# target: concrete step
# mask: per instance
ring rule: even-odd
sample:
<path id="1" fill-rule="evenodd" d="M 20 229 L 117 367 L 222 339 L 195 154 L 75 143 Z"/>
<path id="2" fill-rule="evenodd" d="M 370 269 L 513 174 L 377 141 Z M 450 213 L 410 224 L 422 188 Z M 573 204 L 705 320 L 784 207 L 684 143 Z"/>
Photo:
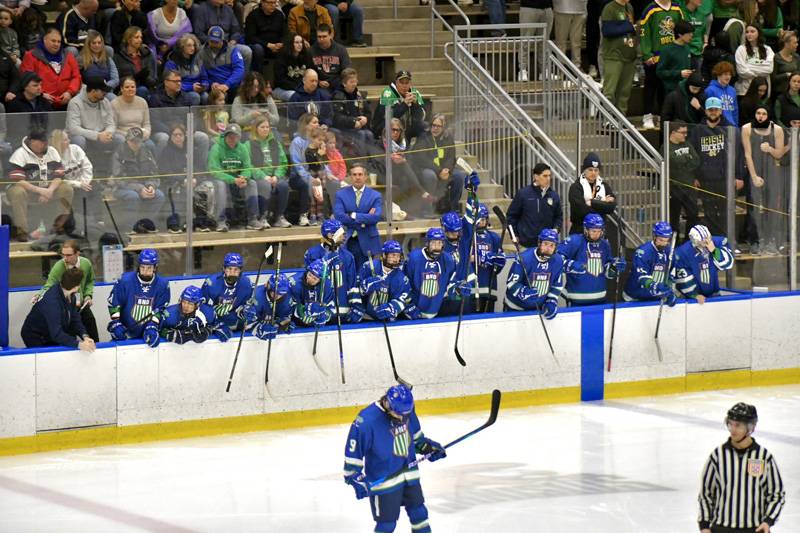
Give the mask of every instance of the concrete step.
<path id="1" fill-rule="evenodd" d="M 372 46 L 402 45 L 410 42 L 421 43 L 430 43 L 430 31 L 401 31 L 403 32 L 380 33 L 372 34 Z M 436 31 L 434 36 L 437 43 L 444 43 L 452 40 L 452 36 L 449 32 L 443 31 Z"/>
<path id="2" fill-rule="evenodd" d="M 400 57 L 395 60 L 395 65 L 398 70 L 403 69 L 409 70 L 413 72 L 420 71 L 445 70 L 452 71 L 452 65 L 447 58 L 437 58 L 433 59 L 427 58 L 414 58 Z"/>
<path id="3" fill-rule="evenodd" d="M 430 31 L 430 20 L 427 18 L 406 18 L 402 19 L 386 18 L 385 19 L 365 20 L 364 25 L 364 32 L 371 34 L 385 33 L 412 32 Z M 443 26 L 441 21 L 437 20 L 434 23 L 435 31 L 443 31 Z"/>
<path id="4" fill-rule="evenodd" d="M 432 70 L 418 69 L 413 76 L 414 85 L 417 86 L 453 84 L 453 70 Z"/>
<path id="5" fill-rule="evenodd" d="M 382 6 L 363 6 L 364 16 L 365 21 L 393 18 L 394 12 L 391 4 L 384 3 Z M 411 18 L 429 20 L 430 14 L 430 7 L 426 6 L 412 5 L 410 6 L 398 6 L 398 18 L 402 19 Z"/>
<path id="6" fill-rule="evenodd" d="M 430 40 L 428 35 L 425 40 L 413 44 L 391 45 L 376 45 L 360 49 L 359 50 L 372 53 L 396 53 L 401 55 L 395 61 L 418 58 L 425 59 L 431 59 L 431 55 Z M 443 44 L 439 43 L 434 45 L 434 51 L 433 58 L 444 59 Z"/>

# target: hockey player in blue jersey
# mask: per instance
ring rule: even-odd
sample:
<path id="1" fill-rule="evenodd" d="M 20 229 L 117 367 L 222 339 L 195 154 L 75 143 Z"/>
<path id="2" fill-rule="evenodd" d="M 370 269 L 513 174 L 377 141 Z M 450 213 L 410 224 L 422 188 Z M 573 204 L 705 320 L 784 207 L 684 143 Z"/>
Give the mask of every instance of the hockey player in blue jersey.
<path id="1" fill-rule="evenodd" d="M 169 302 L 170 294 L 168 281 L 156 274 L 159 258 L 157 251 L 153 249 L 145 249 L 140 252 L 136 271 L 124 273 L 120 279 L 116 282 L 108 299 L 109 314 L 111 319 L 107 328 L 113 340 L 141 338 L 151 347 L 155 347 L 160 343 L 159 326 L 162 312 Z"/>
<path id="2" fill-rule="evenodd" d="M 541 230 L 538 236 L 538 244 L 536 248 L 529 248 L 520 254 L 519 260 L 515 260 L 511 267 L 506 285 L 505 306 L 506 310 L 520 311 L 527 310 L 539 310 L 545 318 L 550 319 L 554 318 L 558 311 L 558 299 L 564 287 L 565 281 L 565 258 L 556 252 L 558 241 L 558 232 L 553 229 L 546 228 Z"/>
<path id="3" fill-rule="evenodd" d="M 605 224 L 602 217 L 598 214 L 590 213 L 585 216 L 583 222 L 583 234 L 573 234 L 557 246 L 557 250 L 566 260 L 566 266 L 567 278 L 564 296 L 570 305 L 585 305 L 600 304 L 605 302 L 607 280 L 614 278 L 625 271 L 627 261 L 622 257 L 613 257 L 609 243 L 604 237 L 604 230 Z"/>
<path id="4" fill-rule="evenodd" d="M 671 251 L 670 242 L 673 231 L 669 223 L 664 220 L 654 223 L 652 232 L 653 240 L 640 245 L 634 253 L 632 272 L 626 282 L 623 293 L 623 298 L 627 301 L 640 300 L 644 301 L 664 299 L 666 304 L 671 307 L 675 305 L 677 300 L 673 290 L 671 281 L 667 271 Z"/>
<path id="5" fill-rule="evenodd" d="M 275 278 L 274 274 L 268 277 L 264 285 L 256 288 L 254 302 L 245 305 L 243 313 L 249 328 L 252 327 L 253 335 L 262 340 L 274 339 L 279 331 L 290 333 L 294 327 L 292 320 L 292 315 L 294 308 L 294 303 L 290 291 L 293 284 L 285 274 L 281 273 Z"/>
<path id="6" fill-rule="evenodd" d="M 214 309 L 205 302 L 201 288 L 194 286 L 188 286 L 182 292 L 179 303 L 168 306 L 162 314 L 161 327 L 161 335 L 169 341 L 182 344 L 192 341 L 196 343 L 204 342 L 214 330 L 216 317 Z"/>
<path id="7" fill-rule="evenodd" d="M 409 281 L 410 287 L 410 301 L 404 312 L 409 319 L 427 319 L 436 317 L 445 299 L 469 298 L 472 291 L 471 284 L 466 281 L 456 282 L 455 277 L 456 265 L 452 255 L 443 251 L 445 236 L 444 232 L 439 228 L 430 228 L 426 234 L 426 242 L 425 247 L 413 250 L 404 264 L 404 271 Z"/>
<path id="8" fill-rule="evenodd" d="M 414 409 L 414 402 L 411 390 L 403 385 L 394 385 L 381 399 L 362 410 L 351 426 L 345 447 L 344 482 L 354 487 L 358 500 L 369 496 L 373 518 L 376 523 L 375 532 L 390 533 L 395 530 L 401 506 L 405 507 L 413 533 L 429 533 L 428 512 L 425 506 L 418 467 L 407 466 L 416 460 L 416 452 L 425 455 L 430 454 L 428 461 L 434 461 L 446 457 L 446 452 L 440 444 L 424 436 Z"/>
<path id="9" fill-rule="evenodd" d="M 492 292 L 497 290 L 496 274 L 502 270 L 506 262 L 506 258 L 500 246 L 500 236 L 493 232 L 488 230 L 489 211 L 486 205 L 479 203 L 477 209 L 477 220 L 475 224 L 478 267 L 478 289 L 480 296 L 477 308 L 483 312 L 493 312 L 495 296 L 489 301 L 490 284 Z M 468 201 L 466 220 L 470 224 L 474 211 L 472 203 Z"/>
<path id="10" fill-rule="evenodd" d="M 455 264 L 455 272 L 452 280 L 456 283 L 467 280 L 469 273 L 471 244 L 472 240 L 472 226 L 466 222 L 457 212 L 447 212 L 440 218 L 440 224 L 445 236 L 443 253 L 451 256 Z M 450 316 L 458 314 L 461 300 L 445 299 L 438 312 L 438 316 Z M 463 312 L 469 314 L 473 308 L 471 300 L 467 299 Z M 469 279 L 474 280 L 474 276 Z"/>
<path id="11" fill-rule="evenodd" d="M 408 302 L 410 291 L 410 284 L 402 268 L 403 257 L 402 247 L 397 240 L 389 240 L 382 245 L 382 255 L 380 259 L 374 258 L 363 265 L 359 274 L 361 298 L 364 303 L 366 315 L 375 320 L 395 320 L 404 310 Z"/>
<path id="12" fill-rule="evenodd" d="M 676 283 L 676 287 L 684 297 L 696 299 L 700 304 L 704 303 L 706 298 L 717 295 L 720 289 L 719 280 L 719 272 L 732 269 L 734 265 L 734 256 L 725 237 L 712 236 L 706 226 L 696 225 L 690 229 L 688 241 L 676 248 L 672 275 Z"/>
<path id="13" fill-rule="evenodd" d="M 240 315 L 247 300 L 252 293 L 252 285 L 248 277 L 242 275 L 244 261 L 240 253 L 227 253 L 223 260 L 223 270 L 211 276 L 204 281 L 202 288 L 202 293 L 206 302 L 213 307 L 218 320 L 217 334 L 221 341 L 226 335 L 229 339 L 233 331 L 240 329 L 241 325 Z"/>
<path id="14" fill-rule="evenodd" d="M 300 281 L 290 285 L 290 295 L 294 303 L 293 318 L 297 325 L 303 327 L 322 327 L 335 316 L 334 294 L 327 263 L 320 258 L 306 267 Z"/>
<path id="15" fill-rule="evenodd" d="M 328 265 L 333 286 L 337 289 L 338 307 L 342 320 L 352 323 L 360 322 L 363 317 L 363 311 L 357 279 L 358 268 L 353 255 L 347 248 L 341 246 L 345 238 L 345 232 L 341 222 L 335 219 L 325 219 L 321 225 L 321 243 L 311 247 L 305 252 L 304 263 L 306 267 L 316 260 L 321 259 L 325 260 Z"/>

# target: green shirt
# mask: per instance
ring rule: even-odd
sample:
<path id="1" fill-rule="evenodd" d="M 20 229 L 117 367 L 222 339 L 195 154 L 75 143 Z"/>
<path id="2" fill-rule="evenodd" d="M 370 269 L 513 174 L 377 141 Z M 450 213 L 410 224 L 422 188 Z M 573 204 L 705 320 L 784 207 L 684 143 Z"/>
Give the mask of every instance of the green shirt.
<path id="1" fill-rule="evenodd" d="M 602 42 L 602 52 L 605 59 L 621 61 L 632 61 L 636 59 L 637 51 L 634 40 L 634 31 L 632 33 L 615 37 L 603 37 Z M 633 21 L 633 7 L 629 4 L 621 5 L 614 0 L 612 0 L 603 7 L 601 15 L 601 21 L 614 22 L 629 21 Z"/>
<path id="2" fill-rule="evenodd" d="M 673 42 L 661 50 L 660 59 L 657 65 L 656 74 L 662 82 L 666 93 L 673 91 L 682 79 L 681 70 L 691 69 L 691 55 L 688 45 L 680 45 Z"/>
<path id="3" fill-rule="evenodd" d="M 698 7 L 694 12 L 690 11 L 681 2 L 681 12 L 684 20 L 690 23 L 694 27 L 693 37 L 688 46 L 693 56 L 701 56 L 703 51 L 704 40 L 707 29 L 707 25 L 706 14 L 702 12 L 702 6 Z"/>
<path id="4" fill-rule="evenodd" d="M 738 2 L 733 2 L 732 5 L 724 6 L 721 4 L 720 0 L 714 0 L 714 6 L 712 12 L 714 18 L 730 18 L 738 16 Z"/>
<path id="5" fill-rule="evenodd" d="M 643 13 L 640 23 L 641 40 L 640 44 L 643 60 L 647 60 L 654 56 L 658 62 L 658 57 L 662 49 L 673 42 L 674 38 L 673 32 L 675 23 L 683 18 L 680 7 L 676 4 L 671 4 L 669 8 L 663 10 L 657 3 L 653 2 L 646 7 Z"/>
<path id="6" fill-rule="evenodd" d="M 83 276 L 80 285 L 79 293 L 82 300 L 88 297 L 93 297 L 94 283 L 95 278 L 91 261 L 85 257 L 79 256 L 77 266 L 82 272 Z M 50 271 L 46 282 L 38 293 L 41 297 L 48 289 L 57 284 L 60 284 L 62 278 L 67 268 L 64 260 L 62 259 L 54 264 Z"/>

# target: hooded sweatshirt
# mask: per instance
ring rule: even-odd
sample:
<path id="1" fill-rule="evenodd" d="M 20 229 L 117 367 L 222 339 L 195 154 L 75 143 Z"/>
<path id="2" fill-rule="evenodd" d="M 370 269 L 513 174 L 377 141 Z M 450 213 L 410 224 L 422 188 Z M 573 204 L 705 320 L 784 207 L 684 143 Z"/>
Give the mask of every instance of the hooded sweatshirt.
<path id="1" fill-rule="evenodd" d="M 687 79 L 680 82 L 677 88 L 668 94 L 664 102 L 662 109 L 661 118 L 662 122 L 669 122 L 677 120 L 693 124 L 699 122 L 704 116 L 703 108 L 706 97 L 704 90 L 695 95 L 690 93 L 688 88 L 689 80 Z M 692 98 L 697 98 L 700 104 L 699 110 L 691 106 L 690 102 Z"/>
<path id="2" fill-rule="evenodd" d="M 209 153 L 208 166 L 209 170 L 215 178 L 229 184 L 233 183 L 236 178 L 240 175 L 248 179 L 252 178 L 250 150 L 247 144 L 238 142 L 234 148 L 230 148 L 225 141 L 225 135 L 220 135 L 212 146 Z"/>
<path id="3" fill-rule="evenodd" d="M 70 100 L 67 109 L 67 115 L 66 120 L 67 130 L 70 135 L 80 135 L 89 140 L 96 141 L 99 133 L 104 132 L 114 133 L 116 129 L 114 114 L 110 101 L 103 97 L 99 102 L 93 103 L 89 99 L 84 86 L 78 96 Z"/>
<path id="4" fill-rule="evenodd" d="M 722 102 L 722 111 L 725 118 L 728 122 L 734 125 L 739 125 L 738 114 L 738 103 L 736 90 L 730 82 L 725 88 L 716 80 L 712 80 L 709 84 L 705 91 L 706 98 L 715 97 L 719 98 Z"/>

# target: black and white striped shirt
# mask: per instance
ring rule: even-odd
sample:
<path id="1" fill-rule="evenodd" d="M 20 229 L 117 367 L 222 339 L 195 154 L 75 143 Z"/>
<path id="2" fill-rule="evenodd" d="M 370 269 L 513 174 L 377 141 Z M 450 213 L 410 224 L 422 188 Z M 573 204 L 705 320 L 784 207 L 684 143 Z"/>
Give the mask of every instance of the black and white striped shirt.
<path id="1" fill-rule="evenodd" d="M 699 496 L 699 514 L 698 521 L 701 529 L 711 526 L 719 526 L 731 528 L 755 528 L 763 522 L 772 526 L 778 518 L 784 503 L 785 493 L 778 467 L 771 453 L 754 441 L 746 450 L 736 450 L 729 441 L 715 449 L 708 459 L 703 470 L 701 490 Z"/>

